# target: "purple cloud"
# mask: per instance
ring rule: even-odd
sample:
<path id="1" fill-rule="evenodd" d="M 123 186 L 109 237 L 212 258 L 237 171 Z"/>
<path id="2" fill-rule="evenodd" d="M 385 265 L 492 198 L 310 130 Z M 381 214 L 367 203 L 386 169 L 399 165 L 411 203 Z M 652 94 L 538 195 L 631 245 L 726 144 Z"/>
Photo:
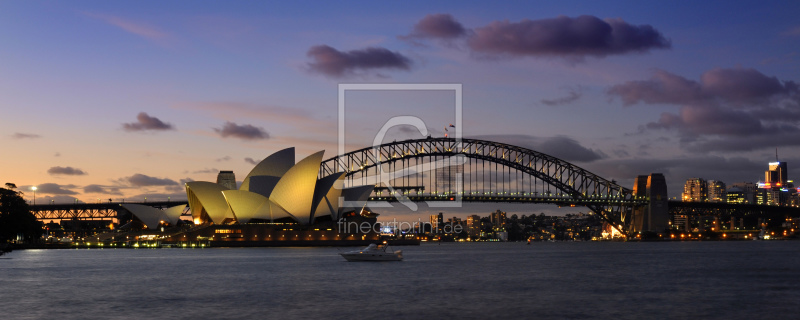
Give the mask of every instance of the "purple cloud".
<path id="1" fill-rule="evenodd" d="M 469 138 L 482 139 L 500 142 L 523 147 L 550 155 L 567 161 L 584 162 L 590 162 L 608 157 L 601 151 L 583 147 L 580 143 L 573 139 L 565 136 L 547 137 L 536 137 L 528 135 L 483 135 L 481 136 L 474 136 Z"/>
<path id="2" fill-rule="evenodd" d="M 343 52 L 326 45 L 320 45 L 311 47 L 306 54 L 314 61 L 307 64 L 310 70 L 316 72 L 332 77 L 344 77 L 350 75 L 359 70 L 388 69 L 392 69 L 409 70 L 411 63 L 410 59 L 397 52 L 393 52 L 387 49 L 379 47 L 370 47 L 360 50 L 354 50 Z"/>
<path id="3" fill-rule="evenodd" d="M 250 164 L 253 165 L 257 165 L 258 163 L 257 161 L 252 158 L 248 157 L 247 156 L 244 160 L 245 162 Z"/>
<path id="4" fill-rule="evenodd" d="M 123 181 L 126 181 L 132 185 L 137 187 L 152 186 L 162 186 L 177 185 L 178 183 L 173 180 L 166 178 L 158 178 L 149 176 L 142 174 L 137 173 L 129 177 L 123 179 Z"/>
<path id="5" fill-rule="evenodd" d="M 122 193 L 119 188 L 115 187 L 108 187 L 95 184 L 91 184 L 84 187 L 83 190 L 84 193 L 95 193 L 99 194 L 118 195 L 122 195 Z"/>
<path id="6" fill-rule="evenodd" d="M 447 40 L 455 39 L 466 35 L 467 31 L 462 24 L 455 20 L 451 14 L 429 14 L 419 21 L 414 27 L 413 31 L 407 36 L 401 36 L 400 39 L 427 38 L 431 38 Z"/>
<path id="7" fill-rule="evenodd" d="M 571 104 L 581 98 L 582 94 L 581 92 L 574 90 L 570 90 L 567 96 L 557 98 L 553 99 L 544 99 L 540 100 L 541 103 L 548 106 L 555 106 Z"/>
<path id="8" fill-rule="evenodd" d="M 253 126 L 248 124 L 238 125 L 229 121 L 220 129 L 214 127 L 214 131 L 218 133 L 222 138 L 233 137 L 248 140 L 269 139 L 270 137 L 268 133 L 262 128 Z"/>
<path id="9" fill-rule="evenodd" d="M 468 40 L 469 47 L 475 52 L 492 55 L 529 56 L 552 56 L 582 59 L 587 56 L 603 57 L 608 55 L 632 53 L 644 53 L 654 49 L 666 49 L 671 47 L 671 43 L 657 30 L 649 25 L 632 25 L 620 19 L 607 19 L 603 20 L 593 16 L 584 15 L 575 18 L 560 16 L 556 18 L 535 20 L 525 19 L 519 22 L 495 21 L 486 26 L 477 28 Z"/>
<path id="10" fill-rule="evenodd" d="M 80 169 L 68 166 L 66 167 L 55 166 L 56 167 L 51 167 L 47 172 L 51 175 L 85 175 L 88 174 Z"/>
<path id="11" fill-rule="evenodd" d="M 158 130 L 174 130 L 173 125 L 162 121 L 155 117 L 150 116 L 144 112 L 140 112 L 137 116 L 137 122 L 131 123 L 124 123 L 122 128 L 126 131 L 135 131 Z"/>
<path id="12" fill-rule="evenodd" d="M 742 68 L 726 69 L 718 68 L 704 72 L 699 81 L 690 80 L 664 71 L 657 71 L 650 80 L 632 81 L 610 87 L 608 95 L 620 97 L 625 105 L 633 105 L 638 103 L 675 105 L 681 107 L 678 113 L 668 112 L 662 113 L 657 121 L 648 123 L 642 128 L 653 129 L 675 130 L 680 134 L 685 148 L 696 151 L 744 151 L 779 146 L 800 144 L 786 136 L 800 133 L 800 91 L 797 84 L 791 81 L 781 81 L 774 77 L 769 77 L 754 69 Z M 777 138 L 772 140 L 764 137 Z"/>

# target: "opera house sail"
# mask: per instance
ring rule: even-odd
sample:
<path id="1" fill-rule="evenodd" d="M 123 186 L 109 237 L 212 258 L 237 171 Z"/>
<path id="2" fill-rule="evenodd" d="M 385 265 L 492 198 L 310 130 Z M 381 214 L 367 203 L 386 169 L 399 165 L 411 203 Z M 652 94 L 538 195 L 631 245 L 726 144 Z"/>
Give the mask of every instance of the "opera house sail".
<path id="1" fill-rule="evenodd" d="M 255 166 L 246 177 L 238 189 L 212 182 L 197 181 L 187 182 L 185 186 L 191 215 L 195 224 L 228 224 L 235 223 L 244 224 L 256 221 L 273 223 L 277 221 L 294 222 L 303 225 L 313 224 L 317 218 L 328 217 L 335 222 L 348 210 L 359 210 L 352 203 L 360 203 L 362 208 L 372 190 L 373 186 L 362 186 L 351 188 L 343 188 L 344 176 L 342 172 L 319 178 L 319 169 L 324 151 L 317 152 L 295 163 L 295 148 L 287 148 L 269 156 Z M 344 203 L 352 205 L 348 207 L 341 207 Z"/>
<path id="2" fill-rule="evenodd" d="M 258 163 L 240 183 L 236 181 L 232 171 L 222 171 L 215 182 L 207 181 L 193 181 L 185 183 L 187 203 L 162 210 L 150 206 L 138 204 L 122 204 L 123 208 L 132 214 L 129 222 L 119 228 L 131 230 L 128 234 L 112 234 L 113 239 L 124 239 L 124 245 L 130 247 L 174 245 L 186 247 L 235 246 L 271 246 L 364 245 L 380 239 L 375 214 L 365 208 L 370 195 L 374 189 L 374 185 L 363 185 L 345 188 L 346 171 L 320 175 L 320 168 L 324 152 L 319 151 L 295 162 L 295 148 L 288 148 L 274 153 Z M 370 227 L 368 231 L 360 231 L 353 229 L 341 230 L 340 224 L 353 223 L 363 227 L 366 222 Z"/>

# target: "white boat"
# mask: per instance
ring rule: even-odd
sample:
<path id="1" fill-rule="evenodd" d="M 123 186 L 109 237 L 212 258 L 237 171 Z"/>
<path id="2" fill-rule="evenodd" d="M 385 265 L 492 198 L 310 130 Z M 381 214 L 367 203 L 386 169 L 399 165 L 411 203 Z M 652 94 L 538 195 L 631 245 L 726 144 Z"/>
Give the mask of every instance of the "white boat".
<path id="1" fill-rule="evenodd" d="M 400 261 L 403 259 L 402 250 L 392 251 L 387 251 L 388 246 L 385 241 L 383 244 L 371 244 L 363 249 L 340 253 L 347 261 Z"/>

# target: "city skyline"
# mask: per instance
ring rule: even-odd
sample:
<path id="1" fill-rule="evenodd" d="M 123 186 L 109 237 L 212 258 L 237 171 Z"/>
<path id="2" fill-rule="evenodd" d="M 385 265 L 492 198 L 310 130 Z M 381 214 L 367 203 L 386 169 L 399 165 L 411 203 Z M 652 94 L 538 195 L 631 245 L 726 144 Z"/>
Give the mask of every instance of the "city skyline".
<path id="1" fill-rule="evenodd" d="M 214 180 L 219 170 L 230 170 L 242 178 L 251 166 L 273 152 L 294 146 L 301 158 L 324 148 L 327 158 L 337 152 L 337 86 L 341 83 L 454 83 L 463 84 L 463 136 L 520 145 L 561 158 L 630 188 L 637 175 L 664 173 L 670 197 L 679 196 L 686 178 L 697 177 L 729 183 L 759 181 L 778 147 L 781 162 L 799 163 L 800 93 L 798 85 L 800 25 L 793 16 L 800 4 L 781 2 L 712 2 L 680 5 L 627 2 L 506 3 L 489 5 L 480 2 L 299 4 L 189 2 L 145 3 L 71 2 L 3 2 L 0 6 L 0 32 L 6 44 L 0 51 L 0 104 L 3 108 L 0 137 L 6 150 L 1 175 L 32 198 L 31 186 L 37 186 L 37 202 L 185 197 L 184 182 Z M 348 151 L 369 146 L 381 126 L 393 115 L 420 116 L 433 136 L 443 136 L 452 118 L 452 94 L 435 92 L 356 92 L 348 96 Z M 400 129 L 390 131 L 384 142 L 421 137 Z"/>

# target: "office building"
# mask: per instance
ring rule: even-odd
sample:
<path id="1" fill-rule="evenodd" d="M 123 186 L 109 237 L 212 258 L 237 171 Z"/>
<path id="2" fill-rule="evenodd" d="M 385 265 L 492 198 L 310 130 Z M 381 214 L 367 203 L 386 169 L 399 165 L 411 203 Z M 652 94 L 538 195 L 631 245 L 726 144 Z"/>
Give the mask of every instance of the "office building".
<path id="1" fill-rule="evenodd" d="M 727 202 L 727 194 L 726 185 L 724 182 L 717 180 L 708 180 L 708 202 Z"/>
<path id="2" fill-rule="evenodd" d="M 706 180 L 701 178 L 691 178 L 686 181 L 684 187 L 684 191 L 682 195 L 682 201 L 687 202 L 705 202 L 708 198 L 708 186 Z"/>

